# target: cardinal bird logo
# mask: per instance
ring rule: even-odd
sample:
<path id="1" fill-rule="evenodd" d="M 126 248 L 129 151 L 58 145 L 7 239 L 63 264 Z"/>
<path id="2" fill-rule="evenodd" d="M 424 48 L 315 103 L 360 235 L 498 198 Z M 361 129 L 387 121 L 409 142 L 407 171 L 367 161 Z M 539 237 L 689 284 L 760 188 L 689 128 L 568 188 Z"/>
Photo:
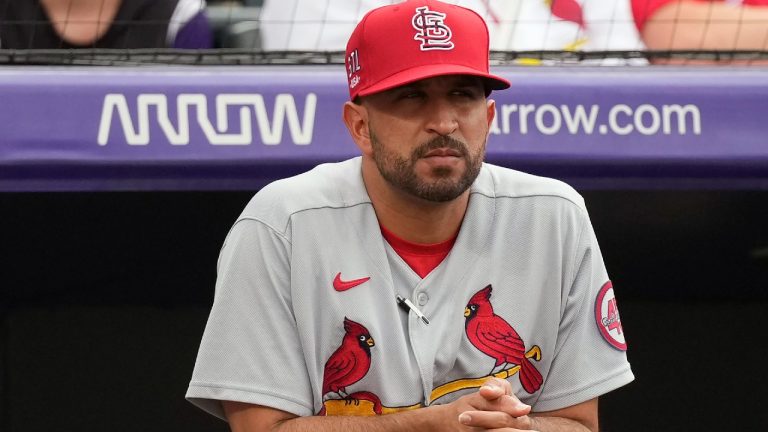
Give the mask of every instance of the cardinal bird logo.
<path id="1" fill-rule="evenodd" d="M 466 334 L 471 344 L 483 353 L 495 359 L 495 364 L 490 374 L 493 375 L 499 366 L 505 367 L 509 364 L 520 365 L 520 381 L 524 390 L 530 394 L 534 393 L 541 387 L 543 380 L 541 373 L 534 366 L 526 354 L 524 342 L 515 330 L 501 317 L 495 314 L 490 301 L 492 286 L 489 285 L 474 294 L 467 304 L 464 314 L 466 318 L 465 325 Z"/>
<path id="2" fill-rule="evenodd" d="M 545 0 L 545 3 L 548 3 L 553 14 L 557 17 L 566 21 L 574 22 L 584 29 L 585 23 L 583 16 L 583 11 L 581 5 L 575 0 Z"/>
<path id="3" fill-rule="evenodd" d="M 348 398 L 346 387 L 355 383 L 366 375 L 371 365 L 371 349 L 375 344 L 368 330 L 362 325 L 345 317 L 344 322 L 345 334 L 340 345 L 330 357 L 326 363 L 324 370 L 322 392 L 323 396 L 330 392 L 336 393 L 342 398 Z"/>

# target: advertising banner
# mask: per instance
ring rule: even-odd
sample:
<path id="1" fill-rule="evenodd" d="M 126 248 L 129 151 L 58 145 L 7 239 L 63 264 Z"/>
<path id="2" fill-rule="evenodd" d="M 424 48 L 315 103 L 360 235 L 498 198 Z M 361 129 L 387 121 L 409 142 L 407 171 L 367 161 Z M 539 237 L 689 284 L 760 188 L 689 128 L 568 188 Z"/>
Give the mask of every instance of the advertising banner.
<path id="1" fill-rule="evenodd" d="M 318 163 L 342 160 L 359 154 L 341 119 L 342 106 L 348 98 L 343 66 L 262 66 L 258 67 L 134 68 L 10 68 L 0 71 L 0 190 L 196 190 L 257 188 L 274 179 L 304 171 Z M 762 69 L 704 69 L 544 67 L 500 67 L 493 70 L 513 82 L 512 89 L 492 93 L 497 114 L 491 126 L 486 161 L 598 188 L 641 187 L 645 188 L 704 187 L 768 188 L 768 74 Z"/>

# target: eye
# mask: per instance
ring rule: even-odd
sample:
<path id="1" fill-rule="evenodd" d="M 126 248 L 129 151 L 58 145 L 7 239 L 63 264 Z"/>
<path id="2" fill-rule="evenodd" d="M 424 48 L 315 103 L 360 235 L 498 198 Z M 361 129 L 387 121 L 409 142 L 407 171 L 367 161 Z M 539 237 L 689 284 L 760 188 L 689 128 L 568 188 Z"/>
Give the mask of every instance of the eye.
<path id="1" fill-rule="evenodd" d="M 423 90 L 416 86 L 406 86 L 397 88 L 393 94 L 395 100 L 412 100 L 421 98 L 425 96 L 425 94 Z"/>
<path id="2" fill-rule="evenodd" d="M 476 311 L 477 309 L 477 305 L 473 304 L 471 306 L 470 304 L 470 308 L 472 311 Z"/>
<path id="3" fill-rule="evenodd" d="M 468 87 L 464 88 L 460 88 L 456 89 L 451 92 L 452 96 L 455 96 L 463 98 L 471 99 L 475 99 L 479 97 L 481 93 L 473 87 Z"/>
<path id="4" fill-rule="evenodd" d="M 419 91 L 408 91 L 410 92 L 405 92 L 400 95 L 400 99 L 412 100 L 422 98 L 424 95 L 424 93 Z"/>
<path id="5" fill-rule="evenodd" d="M 364 335 L 362 335 L 358 337 L 360 341 L 364 341 L 366 340 L 366 336 Z"/>

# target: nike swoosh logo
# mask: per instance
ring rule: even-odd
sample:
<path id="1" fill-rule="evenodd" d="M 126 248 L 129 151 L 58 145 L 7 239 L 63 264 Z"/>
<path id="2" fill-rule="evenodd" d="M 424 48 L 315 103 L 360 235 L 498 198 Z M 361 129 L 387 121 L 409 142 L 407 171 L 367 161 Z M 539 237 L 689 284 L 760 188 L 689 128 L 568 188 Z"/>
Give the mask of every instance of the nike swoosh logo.
<path id="1" fill-rule="evenodd" d="M 339 272 L 335 277 L 333 281 L 333 287 L 336 291 L 341 292 L 348 290 L 366 282 L 371 279 L 368 277 L 346 281 L 341 280 L 341 273 Z"/>

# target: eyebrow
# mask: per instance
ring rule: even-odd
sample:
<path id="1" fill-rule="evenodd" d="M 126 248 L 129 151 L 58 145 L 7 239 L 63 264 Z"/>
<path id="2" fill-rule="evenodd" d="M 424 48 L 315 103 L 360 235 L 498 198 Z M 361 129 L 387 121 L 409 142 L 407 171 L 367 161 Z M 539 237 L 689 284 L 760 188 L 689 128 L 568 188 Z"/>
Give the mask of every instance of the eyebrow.
<path id="1" fill-rule="evenodd" d="M 483 87 L 483 81 L 478 77 L 466 75 L 458 75 L 451 79 L 450 84 L 453 86 L 458 86 L 462 87 L 469 86 L 478 86 Z M 418 80 L 420 81 L 411 82 L 395 88 L 396 89 L 421 89 L 425 87 L 424 80 Z"/>
<path id="2" fill-rule="evenodd" d="M 454 85 L 465 86 L 476 85 L 483 86 L 482 80 L 478 77 L 472 76 L 462 75 L 455 81 Z"/>

